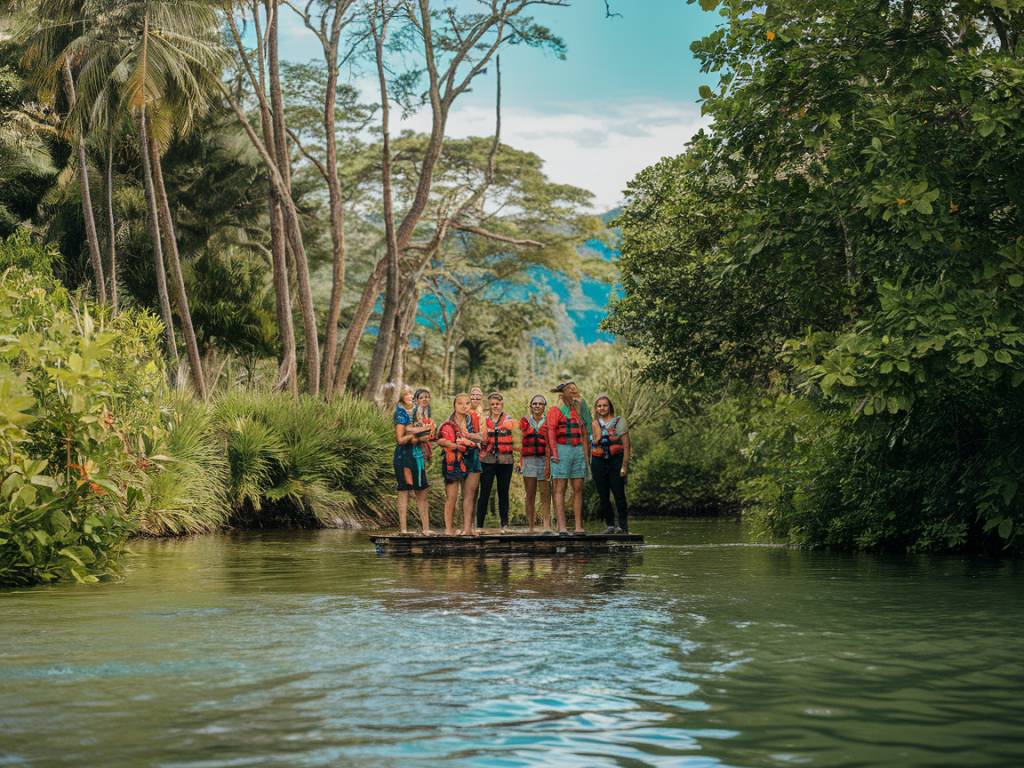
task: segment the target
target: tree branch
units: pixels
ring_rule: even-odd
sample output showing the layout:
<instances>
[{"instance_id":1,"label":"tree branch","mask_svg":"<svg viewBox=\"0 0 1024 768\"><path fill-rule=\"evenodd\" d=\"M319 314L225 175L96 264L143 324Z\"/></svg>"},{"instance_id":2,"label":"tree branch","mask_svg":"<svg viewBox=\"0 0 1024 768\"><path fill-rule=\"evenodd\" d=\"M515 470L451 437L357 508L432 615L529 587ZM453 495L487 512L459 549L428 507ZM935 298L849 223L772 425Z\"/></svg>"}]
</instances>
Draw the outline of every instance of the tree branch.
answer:
<instances>
[{"instance_id":1,"label":"tree branch","mask_svg":"<svg viewBox=\"0 0 1024 768\"><path fill-rule=\"evenodd\" d=\"M473 234L495 241L517 246L540 248L545 246L545 244L537 240L515 238L497 233L477 226L455 222L451 222L449 226L453 229Z\"/></svg>"}]
</instances>

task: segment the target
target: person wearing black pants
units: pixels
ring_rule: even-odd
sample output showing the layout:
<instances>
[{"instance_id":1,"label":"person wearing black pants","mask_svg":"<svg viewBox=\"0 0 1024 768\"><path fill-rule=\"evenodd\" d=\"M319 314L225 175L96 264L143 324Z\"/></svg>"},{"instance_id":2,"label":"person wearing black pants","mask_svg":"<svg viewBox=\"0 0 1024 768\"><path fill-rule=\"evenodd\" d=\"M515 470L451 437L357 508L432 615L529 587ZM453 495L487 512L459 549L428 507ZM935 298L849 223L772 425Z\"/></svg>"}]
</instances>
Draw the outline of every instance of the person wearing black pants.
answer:
<instances>
[{"instance_id":1,"label":"person wearing black pants","mask_svg":"<svg viewBox=\"0 0 1024 768\"><path fill-rule=\"evenodd\" d=\"M488 398L489 413L482 426L486 442L481 450L481 458L482 470L479 496L477 501L476 518L477 528L483 528L493 484L497 479L498 505L499 515L502 532L506 532L509 524L509 493L514 468L513 437L515 433L515 422L503 412L503 396L499 393L491 393Z\"/></svg>"},{"instance_id":2,"label":"person wearing black pants","mask_svg":"<svg viewBox=\"0 0 1024 768\"><path fill-rule=\"evenodd\" d=\"M494 481L497 480L498 507L501 529L507 529L509 524L510 488L514 468L514 464L492 463L482 461L483 470L481 475L480 488L477 506L477 528L483 527Z\"/></svg>"},{"instance_id":3,"label":"person wearing black pants","mask_svg":"<svg viewBox=\"0 0 1024 768\"><path fill-rule=\"evenodd\" d=\"M602 511L607 527L604 534L628 533L628 505L625 490L631 446L626 420L620 416L615 416L614 406L607 395L600 395L595 402L594 409L596 416L592 423L591 446L591 471L598 493ZM613 514L610 496L615 496L615 510Z\"/></svg>"}]
</instances>

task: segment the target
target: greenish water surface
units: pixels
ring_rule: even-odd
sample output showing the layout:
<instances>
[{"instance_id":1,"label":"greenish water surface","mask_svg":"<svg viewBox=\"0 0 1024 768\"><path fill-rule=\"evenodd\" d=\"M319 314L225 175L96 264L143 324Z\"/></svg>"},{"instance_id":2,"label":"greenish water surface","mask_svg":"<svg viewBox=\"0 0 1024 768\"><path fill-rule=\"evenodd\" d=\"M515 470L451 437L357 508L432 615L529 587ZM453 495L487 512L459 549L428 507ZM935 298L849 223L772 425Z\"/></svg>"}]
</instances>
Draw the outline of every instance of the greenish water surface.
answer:
<instances>
[{"instance_id":1,"label":"greenish water surface","mask_svg":"<svg viewBox=\"0 0 1024 768\"><path fill-rule=\"evenodd\" d=\"M137 543L122 583L0 591L0 766L334 766L483 765L646 766L1024 766L1024 567L1017 560L849 555L794 551L750 542L733 522L652 520L635 525L649 540L642 554L577 557L405 559L375 555L365 534L331 531L224 535Z\"/></svg>"}]
</instances>

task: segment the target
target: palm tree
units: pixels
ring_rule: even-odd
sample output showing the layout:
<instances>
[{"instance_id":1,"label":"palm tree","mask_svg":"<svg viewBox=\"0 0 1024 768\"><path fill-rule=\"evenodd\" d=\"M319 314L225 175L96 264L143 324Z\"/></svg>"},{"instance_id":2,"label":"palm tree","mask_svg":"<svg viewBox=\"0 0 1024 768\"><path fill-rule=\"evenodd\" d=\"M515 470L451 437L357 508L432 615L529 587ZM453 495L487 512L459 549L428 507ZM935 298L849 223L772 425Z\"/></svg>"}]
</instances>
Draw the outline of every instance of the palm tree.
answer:
<instances>
[{"instance_id":1,"label":"palm tree","mask_svg":"<svg viewBox=\"0 0 1024 768\"><path fill-rule=\"evenodd\" d=\"M207 109L212 95L219 92L219 76L224 57L217 39L217 14L209 4L192 0L108 0L103 4L108 18L96 25L92 35L75 41L92 52L80 76L83 103L91 104L92 119L110 124L113 110L132 112L136 120L155 251L160 252L161 233L170 271L193 383L198 394L205 399L207 389L184 281L174 222L164 182L161 160L162 152L176 131L188 132L197 116Z\"/></svg>"},{"instance_id":2,"label":"palm tree","mask_svg":"<svg viewBox=\"0 0 1024 768\"><path fill-rule=\"evenodd\" d=\"M65 131L75 147L83 216L90 259L94 274L96 299L101 304L106 302L106 288L101 253L92 201L86 150L87 125L71 117L77 112L78 96L73 68L77 62L76 51L69 45L83 30L90 0L40 0L35 3L30 3L18 33L26 43L25 62L36 71L38 82L42 91L56 91L59 81L68 107L68 118L65 125Z\"/></svg>"}]
</instances>

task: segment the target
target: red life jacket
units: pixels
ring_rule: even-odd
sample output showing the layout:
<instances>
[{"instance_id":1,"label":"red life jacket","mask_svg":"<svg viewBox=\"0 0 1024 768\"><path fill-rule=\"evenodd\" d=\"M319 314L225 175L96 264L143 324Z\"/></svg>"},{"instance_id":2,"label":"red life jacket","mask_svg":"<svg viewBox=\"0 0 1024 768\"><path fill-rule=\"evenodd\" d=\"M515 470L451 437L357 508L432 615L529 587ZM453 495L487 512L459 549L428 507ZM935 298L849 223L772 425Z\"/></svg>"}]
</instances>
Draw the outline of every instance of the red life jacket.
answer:
<instances>
[{"instance_id":1,"label":"red life jacket","mask_svg":"<svg viewBox=\"0 0 1024 768\"><path fill-rule=\"evenodd\" d=\"M468 474L464 458L466 449L460 445L454 448L444 447L443 452L443 472L446 477L464 477ZM440 437L451 442L455 443L458 438L464 436L462 429L455 423L451 421L445 421L440 428Z\"/></svg>"},{"instance_id":2,"label":"red life jacket","mask_svg":"<svg viewBox=\"0 0 1024 768\"><path fill-rule=\"evenodd\" d=\"M526 457L535 456L545 456L547 449L546 432L544 428L544 420L541 421L539 429L535 430L532 426L528 418L525 417L520 420L520 428L523 436L522 447L522 456Z\"/></svg>"},{"instance_id":3,"label":"red life jacket","mask_svg":"<svg viewBox=\"0 0 1024 768\"><path fill-rule=\"evenodd\" d=\"M513 450L512 432L514 423L501 412L496 422L490 417L486 417L486 432L488 441L484 452L494 454L511 454Z\"/></svg>"},{"instance_id":4,"label":"red life jacket","mask_svg":"<svg viewBox=\"0 0 1024 768\"><path fill-rule=\"evenodd\" d=\"M559 444L570 444L574 446L582 444L583 440L582 422L574 407L568 407L568 412L566 412L567 405L561 404L557 407L564 418L557 432L556 439Z\"/></svg>"},{"instance_id":5,"label":"red life jacket","mask_svg":"<svg viewBox=\"0 0 1024 768\"><path fill-rule=\"evenodd\" d=\"M603 434L599 422L595 419L591 436L592 456L600 458L617 456L624 452L622 437L617 434L616 426L619 422L619 418L615 417L606 426L607 440Z\"/></svg>"}]
</instances>

